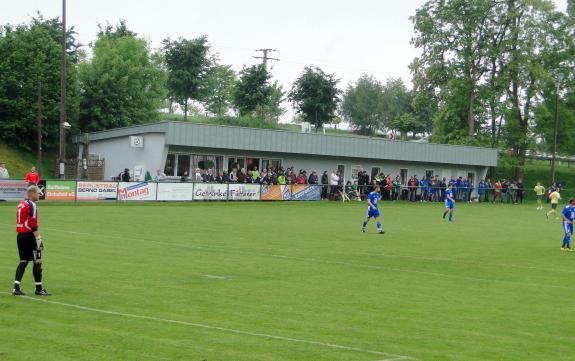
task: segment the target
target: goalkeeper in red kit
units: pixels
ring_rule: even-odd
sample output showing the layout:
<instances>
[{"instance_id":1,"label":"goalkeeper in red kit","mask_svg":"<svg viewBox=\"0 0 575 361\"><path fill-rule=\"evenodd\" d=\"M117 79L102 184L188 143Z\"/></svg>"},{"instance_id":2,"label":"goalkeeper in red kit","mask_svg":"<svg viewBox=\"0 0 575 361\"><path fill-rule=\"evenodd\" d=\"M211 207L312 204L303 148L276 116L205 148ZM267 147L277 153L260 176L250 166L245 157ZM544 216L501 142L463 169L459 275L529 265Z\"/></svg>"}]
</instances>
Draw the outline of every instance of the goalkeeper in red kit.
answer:
<instances>
[{"instance_id":1,"label":"goalkeeper in red kit","mask_svg":"<svg viewBox=\"0 0 575 361\"><path fill-rule=\"evenodd\" d=\"M38 230L38 215L36 202L39 200L40 192L38 186L32 185L27 188L27 198L21 201L17 208L17 219L16 223L17 231L17 242L20 260L17 269L12 294L16 296L24 296L25 294L21 289L20 285L27 266L29 262L33 262L33 272L36 288L35 295L46 296L50 294L42 287L42 264L41 253L43 249L43 242L40 234Z\"/></svg>"}]
</instances>

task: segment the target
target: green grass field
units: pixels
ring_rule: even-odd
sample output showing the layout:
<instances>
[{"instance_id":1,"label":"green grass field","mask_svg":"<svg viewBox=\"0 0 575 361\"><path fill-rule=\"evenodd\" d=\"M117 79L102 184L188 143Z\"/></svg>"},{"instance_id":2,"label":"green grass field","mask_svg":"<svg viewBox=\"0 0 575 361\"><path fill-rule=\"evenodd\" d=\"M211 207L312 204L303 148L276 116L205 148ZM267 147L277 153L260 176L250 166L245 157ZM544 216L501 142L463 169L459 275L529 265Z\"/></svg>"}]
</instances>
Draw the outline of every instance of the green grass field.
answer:
<instances>
[{"instance_id":1,"label":"green grass field","mask_svg":"<svg viewBox=\"0 0 575 361\"><path fill-rule=\"evenodd\" d=\"M0 360L97 360L318 361L444 360L574 360L575 291L572 278L575 273L575 253L561 252L562 228L559 221L549 220L532 205L458 205L453 225L441 220L442 204L382 204L386 235L376 235L374 223L369 225L366 235L359 232L366 205L360 203L281 203L107 204L41 204L39 212L47 246L44 255L45 287L54 294L47 298L31 297L19 298L9 295L18 259L14 234L15 203L0 204ZM33 281L30 265L23 281L23 290L33 294Z\"/></svg>"}]
</instances>

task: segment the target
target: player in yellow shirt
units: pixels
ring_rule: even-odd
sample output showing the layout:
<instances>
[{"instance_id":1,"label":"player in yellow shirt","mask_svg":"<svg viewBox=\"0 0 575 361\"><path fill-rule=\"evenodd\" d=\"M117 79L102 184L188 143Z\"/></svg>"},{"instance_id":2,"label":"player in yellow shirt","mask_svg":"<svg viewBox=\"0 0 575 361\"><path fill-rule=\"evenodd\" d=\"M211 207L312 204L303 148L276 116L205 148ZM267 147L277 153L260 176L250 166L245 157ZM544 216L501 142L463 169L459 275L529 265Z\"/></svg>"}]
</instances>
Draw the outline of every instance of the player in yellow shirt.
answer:
<instances>
[{"instance_id":1,"label":"player in yellow shirt","mask_svg":"<svg viewBox=\"0 0 575 361\"><path fill-rule=\"evenodd\" d=\"M556 211L558 204L561 199L560 190L560 188L557 188L556 190L549 195L549 197L551 201L551 210L545 214L548 220L551 213L555 214L555 219L559 219L557 216Z\"/></svg>"},{"instance_id":2,"label":"player in yellow shirt","mask_svg":"<svg viewBox=\"0 0 575 361\"><path fill-rule=\"evenodd\" d=\"M543 196L545 193L545 187L542 186L540 182L537 182L537 184L534 188L534 192L536 193L537 203L537 210L543 210L542 200Z\"/></svg>"}]
</instances>

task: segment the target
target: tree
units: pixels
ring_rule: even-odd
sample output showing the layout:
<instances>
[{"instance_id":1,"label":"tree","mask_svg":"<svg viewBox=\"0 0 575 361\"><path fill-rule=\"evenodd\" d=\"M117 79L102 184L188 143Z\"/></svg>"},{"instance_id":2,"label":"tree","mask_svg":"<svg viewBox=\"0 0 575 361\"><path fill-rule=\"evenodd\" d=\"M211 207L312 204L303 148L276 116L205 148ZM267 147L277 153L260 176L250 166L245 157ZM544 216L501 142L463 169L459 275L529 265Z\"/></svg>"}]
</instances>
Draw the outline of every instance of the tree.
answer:
<instances>
[{"instance_id":1,"label":"tree","mask_svg":"<svg viewBox=\"0 0 575 361\"><path fill-rule=\"evenodd\" d=\"M85 61L80 64L80 77L82 94L81 105L80 125L82 131L96 131L150 122L157 120L159 115L158 111L165 93L165 80L161 69L160 56L151 53L145 40L137 37L120 25L116 31L108 29L100 31L97 39L92 47L93 57L89 61Z\"/></svg>"},{"instance_id":2,"label":"tree","mask_svg":"<svg viewBox=\"0 0 575 361\"><path fill-rule=\"evenodd\" d=\"M41 129L43 149L56 149L58 144L59 124L61 50L62 26L58 18L45 19L39 14L27 25L12 26L8 25L0 27L0 138L11 144L31 150L38 146L36 133L38 118L41 118L43 124ZM67 48L67 86L68 122L75 124L78 113L78 87L76 62L78 58L78 46L74 38L73 29L68 31Z\"/></svg>"},{"instance_id":3,"label":"tree","mask_svg":"<svg viewBox=\"0 0 575 361\"><path fill-rule=\"evenodd\" d=\"M424 125L418 117L413 113L404 113L390 122L390 128L397 130L401 132L402 140L407 140L407 135L409 131L415 134L424 130Z\"/></svg>"},{"instance_id":4,"label":"tree","mask_svg":"<svg viewBox=\"0 0 575 361\"><path fill-rule=\"evenodd\" d=\"M205 35L198 38L190 40L180 38L178 41L164 40L163 46L166 67L168 71L168 77L167 81L168 95L184 108L184 119L187 119L189 100L194 100L200 102L204 100L208 92L207 85L210 69L215 60L210 55L210 46Z\"/></svg>"},{"instance_id":5,"label":"tree","mask_svg":"<svg viewBox=\"0 0 575 361\"><path fill-rule=\"evenodd\" d=\"M319 68L305 67L302 75L294 82L288 97L296 109L297 113L301 116L302 120L313 124L316 130L322 128L323 124L328 124L332 121L337 118L336 114L340 100L341 91L337 87L339 80L335 78L335 74L327 74Z\"/></svg>"},{"instance_id":6,"label":"tree","mask_svg":"<svg viewBox=\"0 0 575 361\"><path fill-rule=\"evenodd\" d=\"M234 90L233 99L234 106L240 116L258 116L263 119L266 118L266 112L275 106L279 107L279 102L283 97L283 93L280 87L276 83L270 84L271 75L263 64L259 64L248 67L245 67L240 71L239 78Z\"/></svg>"},{"instance_id":7,"label":"tree","mask_svg":"<svg viewBox=\"0 0 575 361\"><path fill-rule=\"evenodd\" d=\"M209 71L206 78L206 95L204 100L206 109L213 114L219 117L226 115L226 114L230 108L233 98L234 87L236 82L236 75L231 66L223 65L214 65Z\"/></svg>"},{"instance_id":8,"label":"tree","mask_svg":"<svg viewBox=\"0 0 575 361\"><path fill-rule=\"evenodd\" d=\"M416 91L429 95L435 94L439 103L449 108L450 112L442 112L435 115L436 122L446 122L448 126L441 124L437 127L438 131L453 129L458 131L456 136L449 134L437 134L448 140L459 137L459 131L464 128L468 138L474 137L481 127L483 119L478 115L485 100L482 96L488 96L484 89L495 86L487 83L486 79L492 64L493 56L497 56L499 47L508 31L508 24L501 16L505 5L503 1L495 0L479 0L475 1L459 0L430 0L421 7L412 18L416 34L412 41L416 47L422 49L422 54L412 62L411 67L414 77ZM444 119L439 116L449 114L449 118Z\"/></svg>"},{"instance_id":9,"label":"tree","mask_svg":"<svg viewBox=\"0 0 575 361\"><path fill-rule=\"evenodd\" d=\"M357 130L360 134L373 135L376 131L384 128L385 113L383 101L383 85L374 77L363 74L355 84L349 84L343 95L341 111L345 120L350 123L353 128Z\"/></svg>"}]
</instances>

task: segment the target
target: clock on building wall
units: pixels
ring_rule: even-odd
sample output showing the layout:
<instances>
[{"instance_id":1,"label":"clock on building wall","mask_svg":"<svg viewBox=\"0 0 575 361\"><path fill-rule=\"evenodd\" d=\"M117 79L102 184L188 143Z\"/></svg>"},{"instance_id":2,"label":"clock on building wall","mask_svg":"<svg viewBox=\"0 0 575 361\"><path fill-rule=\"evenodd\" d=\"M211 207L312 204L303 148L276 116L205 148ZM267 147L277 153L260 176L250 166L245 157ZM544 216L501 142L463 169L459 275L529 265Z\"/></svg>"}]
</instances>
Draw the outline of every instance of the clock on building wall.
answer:
<instances>
[{"instance_id":1,"label":"clock on building wall","mask_svg":"<svg viewBox=\"0 0 575 361\"><path fill-rule=\"evenodd\" d=\"M130 146L132 147L139 148L143 148L144 146L144 140L143 136L130 136Z\"/></svg>"}]
</instances>

